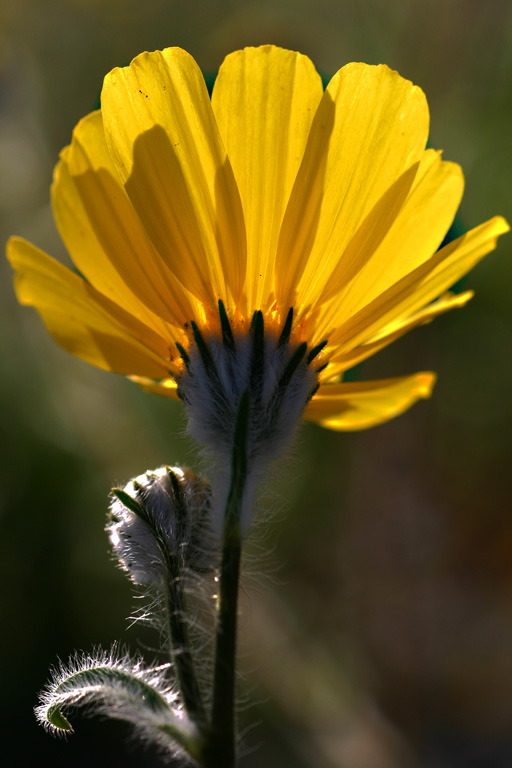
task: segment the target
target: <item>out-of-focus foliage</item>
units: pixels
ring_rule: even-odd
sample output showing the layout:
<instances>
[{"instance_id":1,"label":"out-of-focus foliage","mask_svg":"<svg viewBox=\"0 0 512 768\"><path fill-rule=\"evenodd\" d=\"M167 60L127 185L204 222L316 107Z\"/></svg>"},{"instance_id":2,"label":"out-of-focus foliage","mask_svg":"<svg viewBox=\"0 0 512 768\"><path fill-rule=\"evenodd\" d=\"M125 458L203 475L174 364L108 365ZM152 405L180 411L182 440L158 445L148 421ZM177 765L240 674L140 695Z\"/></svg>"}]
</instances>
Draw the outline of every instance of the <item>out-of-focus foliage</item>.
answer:
<instances>
[{"instance_id":1,"label":"out-of-focus foliage","mask_svg":"<svg viewBox=\"0 0 512 768\"><path fill-rule=\"evenodd\" d=\"M512 400L511 246L507 240L465 282L477 292L470 306L412 334L367 365L364 375L400 375L411 370L434 369L440 374L434 397L391 424L358 435L341 435L306 426L290 463L276 473L255 538L248 556L241 645L247 699L257 702L240 715L246 726L247 767L384 768L503 768L512 764L512 518L510 495ZM307 52L322 72L333 72L348 60L386 63L425 88L432 111L431 143L463 165L468 183L461 214L468 228L498 212L512 219L510 184L512 173L512 5L501 0L273 0L196 0L192 3L153 0L6 0L0 7L0 233L23 235L65 259L47 204L52 168L76 121L95 106L104 73L144 50L179 44L189 50L205 70L215 70L226 53L247 44L271 42ZM132 604L124 578L111 564L103 528L109 487L160 463L198 462L185 436L181 406L139 391L126 380L91 368L57 349L34 313L16 304L6 263L0 279L0 393L2 398L0 488L2 595L2 721L9 765L102 766L158 765L155 757L126 749L122 727L77 720L78 733L66 744L50 740L36 725L31 711L50 664L74 649L109 643L123 633ZM147 635L137 626L127 633L132 647L145 649Z\"/></svg>"}]
</instances>

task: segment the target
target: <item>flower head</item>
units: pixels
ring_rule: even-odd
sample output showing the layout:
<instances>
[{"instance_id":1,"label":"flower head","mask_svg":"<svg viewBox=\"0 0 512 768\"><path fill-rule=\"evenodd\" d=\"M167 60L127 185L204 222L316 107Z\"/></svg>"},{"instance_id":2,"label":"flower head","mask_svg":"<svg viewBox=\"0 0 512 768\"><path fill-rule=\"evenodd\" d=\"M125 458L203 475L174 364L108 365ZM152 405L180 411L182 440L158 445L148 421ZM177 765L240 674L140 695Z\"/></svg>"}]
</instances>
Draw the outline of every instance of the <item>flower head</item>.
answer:
<instances>
[{"instance_id":1,"label":"flower head","mask_svg":"<svg viewBox=\"0 0 512 768\"><path fill-rule=\"evenodd\" d=\"M387 67L350 63L338 71L325 90L309 58L271 45L234 52L221 64L211 100L196 62L178 47L140 55L127 67L113 70L105 79L100 109L80 121L56 168L51 196L57 225L79 274L73 272L24 240L11 239L7 253L15 269L19 301L36 307L56 340L75 355L102 368L129 376L148 389L184 400L201 439L209 443L209 432L232 427L240 394L249 388L261 435L273 430L279 443L282 423L306 417L332 428L350 430L371 426L393 417L430 392L435 377L430 372L365 383L343 382L344 372L416 326L468 301L471 291L453 296L448 289L495 246L497 237L509 227L497 216L440 249L462 197L463 177L458 165L442 160L440 151L425 149L429 127L428 107L422 90Z\"/></svg>"}]
</instances>

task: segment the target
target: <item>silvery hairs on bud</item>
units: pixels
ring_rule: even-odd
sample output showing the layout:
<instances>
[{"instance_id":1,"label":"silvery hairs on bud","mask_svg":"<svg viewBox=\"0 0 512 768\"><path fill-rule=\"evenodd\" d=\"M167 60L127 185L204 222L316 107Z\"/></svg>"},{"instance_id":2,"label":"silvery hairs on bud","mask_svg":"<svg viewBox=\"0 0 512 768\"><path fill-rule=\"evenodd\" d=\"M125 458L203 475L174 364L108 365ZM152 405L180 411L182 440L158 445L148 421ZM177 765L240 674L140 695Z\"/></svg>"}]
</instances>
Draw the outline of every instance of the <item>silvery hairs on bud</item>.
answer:
<instances>
[{"instance_id":1,"label":"silvery hairs on bud","mask_svg":"<svg viewBox=\"0 0 512 768\"><path fill-rule=\"evenodd\" d=\"M190 469L164 466L133 478L123 489L113 488L107 531L115 554L122 568L127 571L132 581L137 584L162 590L172 574L178 575L184 572L206 573L215 569L216 561L214 539L210 522L211 491L207 481L197 476Z\"/></svg>"}]
</instances>

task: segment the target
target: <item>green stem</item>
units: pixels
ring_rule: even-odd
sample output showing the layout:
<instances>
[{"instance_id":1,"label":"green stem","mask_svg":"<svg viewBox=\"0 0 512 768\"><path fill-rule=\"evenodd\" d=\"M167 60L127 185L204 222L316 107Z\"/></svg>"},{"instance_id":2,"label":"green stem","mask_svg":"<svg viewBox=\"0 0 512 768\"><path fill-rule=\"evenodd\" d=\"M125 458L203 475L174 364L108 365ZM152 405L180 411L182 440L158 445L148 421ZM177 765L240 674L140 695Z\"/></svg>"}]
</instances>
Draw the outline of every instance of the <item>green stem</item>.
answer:
<instances>
[{"instance_id":1,"label":"green stem","mask_svg":"<svg viewBox=\"0 0 512 768\"><path fill-rule=\"evenodd\" d=\"M238 595L242 539L240 525L240 518L247 473L247 446L249 415L249 396L247 390L241 397L237 415L233 447L230 488L226 506L224 521L222 557L220 572L213 694L211 728L210 737L205 749L204 768L236 768L237 763L235 706L236 702L236 658Z\"/></svg>"},{"instance_id":2,"label":"green stem","mask_svg":"<svg viewBox=\"0 0 512 768\"><path fill-rule=\"evenodd\" d=\"M169 629L172 648L171 653L177 679L185 708L189 716L196 724L200 731L204 732L207 720L200 687L196 676L190 641L186 616L185 596L180 571L173 558L168 558L169 581L167 595Z\"/></svg>"}]
</instances>

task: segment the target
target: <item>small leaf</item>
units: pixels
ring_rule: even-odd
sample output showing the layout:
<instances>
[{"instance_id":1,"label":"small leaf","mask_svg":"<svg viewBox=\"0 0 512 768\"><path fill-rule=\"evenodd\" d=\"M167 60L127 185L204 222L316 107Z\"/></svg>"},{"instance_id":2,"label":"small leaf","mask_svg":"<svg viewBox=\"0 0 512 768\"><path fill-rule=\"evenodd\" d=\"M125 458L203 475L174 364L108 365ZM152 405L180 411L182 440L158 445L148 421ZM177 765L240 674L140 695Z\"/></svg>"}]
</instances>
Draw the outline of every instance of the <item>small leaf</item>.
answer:
<instances>
[{"instance_id":1,"label":"small leaf","mask_svg":"<svg viewBox=\"0 0 512 768\"><path fill-rule=\"evenodd\" d=\"M73 728L67 719L62 713L57 705L52 706L48 707L46 714L47 721L52 727L60 731L72 732Z\"/></svg>"}]
</instances>

